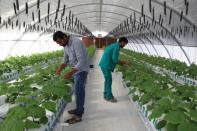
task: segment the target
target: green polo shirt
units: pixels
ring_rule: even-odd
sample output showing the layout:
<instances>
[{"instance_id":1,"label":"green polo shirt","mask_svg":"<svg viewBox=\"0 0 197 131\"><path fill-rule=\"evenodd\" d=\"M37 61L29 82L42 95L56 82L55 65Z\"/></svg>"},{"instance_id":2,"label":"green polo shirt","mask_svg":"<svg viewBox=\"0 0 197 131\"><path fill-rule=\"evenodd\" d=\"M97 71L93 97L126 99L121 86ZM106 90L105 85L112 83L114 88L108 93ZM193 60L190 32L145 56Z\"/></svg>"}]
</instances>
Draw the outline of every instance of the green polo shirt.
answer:
<instances>
[{"instance_id":1,"label":"green polo shirt","mask_svg":"<svg viewBox=\"0 0 197 131\"><path fill-rule=\"evenodd\" d=\"M116 42L117 43L113 43L105 48L103 55L99 63L99 66L102 68L108 69L113 71L115 67L119 60L119 56L120 44Z\"/></svg>"}]
</instances>

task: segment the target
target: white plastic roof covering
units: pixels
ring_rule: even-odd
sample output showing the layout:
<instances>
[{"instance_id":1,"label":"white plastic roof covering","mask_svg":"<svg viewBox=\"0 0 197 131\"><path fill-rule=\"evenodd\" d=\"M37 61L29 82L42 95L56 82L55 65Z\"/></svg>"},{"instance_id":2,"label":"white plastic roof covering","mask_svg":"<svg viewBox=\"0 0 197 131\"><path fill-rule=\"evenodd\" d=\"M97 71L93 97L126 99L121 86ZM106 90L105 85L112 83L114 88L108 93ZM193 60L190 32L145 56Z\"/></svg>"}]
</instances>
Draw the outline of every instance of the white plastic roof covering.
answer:
<instances>
[{"instance_id":1,"label":"white plastic roof covering","mask_svg":"<svg viewBox=\"0 0 197 131\"><path fill-rule=\"evenodd\" d=\"M3 33L8 30L12 32L11 28L5 28L2 23L10 17L15 23L17 20L22 23L25 21L28 24L34 24L43 26L53 28L57 30L62 30L62 28L46 25L45 18L48 12L48 3L50 3L50 19L53 21L55 17L57 6L58 8L58 1L60 1L60 6L58 16L59 21L63 10L63 6L66 5L65 15L64 14L63 20L64 22L67 15L68 16L70 9L76 18L77 17L91 32L98 31L112 32L117 26L128 18L136 14L136 21L140 22L141 12L143 4L144 8L144 14L147 21L151 22L153 18L152 12L150 12L150 1L151 1L151 7L155 9L155 21L159 21L160 14L163 20L163 26L156 26L156 28L151 27L149 31L147 29L145 33L154 32L157 38L153 39L149 38L144 32L136 34L129 33L125 35L129 38L130 43L133 47L133 50L139 48L138 51L147 52L145 53L152 52L147 50L149 47L154 47L152 45L160 47L166 52L168 57L173 57L168 45L179 46L178 48L183 55L186 60L190 63L195 60L187 58L189 53L185 47L197 47L197 42L196 44L197 36L197 0L23 0L19 0L19 11L17 11L17 15L15 15L13 3L16 3L17 0L0 0L0 14L2 21L0 25L0 32ZM164 38L159 36L156 32L162 30L167 30L169 35ZM35 22L38 20L38 16L37 1L41 1L40 2L41 23ZM186 27L190 30L185 32L185 36L183 33L179 36L181 27L182 32L184 31L184 27ZM28 4L28 16L25 12L25 5L26 1ZM24 39L23 30L18 33L22 35L16 39ZM170 10L173 12L172 17L171 24L169 24ZM166 12L166 16L164 13L164 2L166 2ZM35 20L33 23L32 19L32 12L34 12ZM181 11L183 12L183 17L181 22L180 19ZM187 10L187 4L188 6L188 14L186 14ZM145 35L146 38L141 36L141 35ZM175 31L172 33L172 29ZM156 50L159 52L159 49ZM39 39L39 37L35 39ZM149 52L144 51L146 50Z\"/></svg>"},{"instance_id":2,"label":"white plastic roof covering","mask_svg":"<svg viewBox=\"0 0 197 131\"><path fill-rule=\"evenodd\" d=\"M70 9L75 15L78 18L87 26L90 31L101 30L108 32L118 25L120 22L124 20L128 17L135 11L140 13L142 4L144 5L144 11L146 15L152 18L151 14L149 11L149 0L60 0L60 9L62 12L63 5L66 5L66 12L68 13ZM23 12L15 17L16 18L22 21L24 20L28 23L32 22L31 12L35 12L35 20L37 17L37 0L19 0L19 12ZM152 7L155 7L155 18L158 19L161 13L163 17L163 2L166 1L168 7L173 9L173 11L180 13L182 9L185 14L185 0L152 0ZM3 19L8 17L15 16L14 11L13 3L14 3L18 0L0 0L0 8L1 6L0 13ZM196 25L197 21L197 0L186 0L189 4L189 13L187 16L183 15L188 21ZM58 4L58 0L40 0L41 17L47 15L48 3L51 3L50 14L56 11ZM171 26L183 24L190 24L187 22L179 22L179 16L173 14L173 21ZM28 2L29 9L29 13L27 16L25 13L25 3ZM164 22L168 23L168 17L169 11L167 8L167 15L164 19ZM55 13L51 16L51 17L55 17ZM45 24L44 19L42 24Z\"/></svg>"}]
</instances>

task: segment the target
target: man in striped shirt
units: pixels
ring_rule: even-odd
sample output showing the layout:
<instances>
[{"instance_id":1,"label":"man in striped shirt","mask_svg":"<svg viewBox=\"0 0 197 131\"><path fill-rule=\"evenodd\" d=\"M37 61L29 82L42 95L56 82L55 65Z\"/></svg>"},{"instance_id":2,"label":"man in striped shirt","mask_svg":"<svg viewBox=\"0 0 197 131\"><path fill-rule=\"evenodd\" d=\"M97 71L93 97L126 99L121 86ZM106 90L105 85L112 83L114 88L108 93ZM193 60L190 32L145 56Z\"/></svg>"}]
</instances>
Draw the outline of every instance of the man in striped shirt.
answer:
<instances>
[{"instance_id":1,"label":"man in striped shirt","mask_svg":"<svg viewBox=\"0 0 197 131\"><path fill-rule=\"evenodd\" d=\"M84 112L85 91L85 85L88 73L89 68L88 55L87 49L81 40L72 36L67 35L60 31L56 31L53 36L53 40L59 45L64 47L64 56L62 60L62 63L55 73L58 75L60 75L62 70L67 66L69 66L73 69L72 70L65 74L65 78L67 79L71 79L69 78L74 77L74 91L76 99L76 109L69 110L68 112L69 114L73 114L73 117L67 120L66 122L70 124L73 124L82 120L82 115Z\"/></svg>"}]
</instances>

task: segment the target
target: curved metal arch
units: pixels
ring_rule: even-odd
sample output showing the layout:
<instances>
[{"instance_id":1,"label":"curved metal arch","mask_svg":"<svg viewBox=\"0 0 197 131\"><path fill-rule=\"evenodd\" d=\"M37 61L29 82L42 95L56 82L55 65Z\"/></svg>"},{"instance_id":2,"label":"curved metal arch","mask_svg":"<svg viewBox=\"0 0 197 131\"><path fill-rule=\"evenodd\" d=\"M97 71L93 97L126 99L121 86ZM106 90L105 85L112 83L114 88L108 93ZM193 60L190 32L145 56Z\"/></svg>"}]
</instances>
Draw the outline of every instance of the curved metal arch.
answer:
<instances>
[{"instance_id":1,"label":"curved metal arch","mask_svg":"<svg viewBox=\"0 0 197 131\"><path fill-rule=\"evenodd\" d=\"M17 15L19 15L26 11L25 6L24 7L21 11L19 11L16 16L14 13L13 17L12 15L10 19L11 19L11 20L17 17L19 16ZM28 5L28 7L29 9L35 6L37 6L37 1L36 1L30 5ZM40 0L40 3L46 2L48 0ZM4 25L1 25L0 28L1 29Z\"/></svg>"},{"instance_id":2,"label":"curved metal arch","mask_svg":"<svg viewBox=\"0 0 197 131\"><path fill-rule=\"evenodd\" d=\"M151 44L153 43L149 40L149 38L144 35L144 38L145 36L146 40L148 40L148 41L152 46L157 55L158 57L159 55L159 54L156 49L154 45L155 44ZM94 18L99 17L101 16L93 16L84 18L82 18L88 20L90 18ZM113 19L115 18L109 17L105 17L104 18L108 18ZM122 20L116 19L115 20L119 21L117 20L121 21ZM81 18L80 20L82 20ZM102 18L103 18L103 17L102 17Z\"/></svg>"},{"instance_id":3,"label":"curved metal arch","mask_svg":"<svg viewBox=\"0 0 197 131\"><path fill-rule=\"evenodd\" d=\"M173 11L176 15L180 16L181 13L179 11L168 5L167 4L166 2L166 8ZM187 16L186 18L183 14L182 18L191 25L193 25L191 26L195 25L195 22L192 22L190 19L189 20ZM152 0L152 2L153 2L160 5L161 6L163 6L163 3L157 0Z\"/></svg>"},{"instance_id":4,"label":"curved metal arch","mask_svg":"<svg viewBox=\"0 0 197 131\"><path fill-rule=\"evenodd\" d=\"M139 52L138 48L135 45L133 46L133 43L129 43L128 45L134 48L133 49L135 51ZM135 48L134 47L135 47Z\"/></svg>"},{"instance_id":5,"label":"curved metal arch","mask_svg":"<svg viewBox=\"0 0 197 131\"><path fill-rule=\"evenodd\" d=\"M155 47L151 40L146 36L144 34L145 39L151 44L157 55L158 56L160 56Z\"/></svg>"},{"instance_id":6,"label":"curved metal arch","mask_svg":"<svg viewBox=\"0 0 197 131\"><path fill-rule=\"evenodd\" d=\"M132 49L130 50L134 50L133 46L130 46L132 45L128 43L128 47Z\"/></svg>"},{"instance_id":7,"label":"curved metal arch","mask_svg":"<svg viewBox=\"0 0 197 131\"><path fill-rule=\"evenodd\" d=\"M166 50L170 58L171 58L171 56L168 50L165 46L164 44L158 36L157 38L157 35L153 32L150 30L148 31L151 31L153 33L160 42L164 47ZM109 13L113 13L114 14L114 12L107 12ZM122 14L117 14L119 15L123 16L122 15ZM126 16L124 17L129 17L127 16ZM139 23L140 22L136 21L137 22ZM115 13L116 14L118 13ZM144 51L143 50L143 52L144 52Z\"/></svg>"},{"instance_id":8,"label":"curved metal arch","mask_svg":"<svg viewBox=\"0 0 197 131\"><path fill-rule=\"evenodd\" d=\"M154 34L156 37L164 47L167 52L167 53L169 56L169 58L172 58L170 52L169 51L165 46L164 42L158 37L156 35L154 32L147 28L147 29L153 33L154 33ZM122 14L113 12L103 11L103 12L107 13L105 12L115 14L122 16L129 17ZM88 13L92 13L90 12L83 12L79 13L80 15ZM137 20L136 21L137 23L141 23ZM98 11L92 11L95 12L100 12ZM63 20L64 20L64 19L63 18Z\"/></svg>"},{"instance_id":9,"label":"curved metal arch","mask_svg":"<svg viewBox=\"0 0 197 131\"><path fill-rule=\"evenodd\" d=\"M107 21L101 21L101 24L102 24L101 27L107 28L105 27L113 26L113 27L117 25L116 23L110 23ZM90 25L96 25L100 24L100 22L96 21L89 21L91 22L86 22ZM97 23L96 24L96 22L97 22ZM90 27L89 26L89 28L90 28Z\"/></svg>"},{"instance_id":10,"label":"curved metal arch","mask_svg":"<svg viewBox=\"0 0 197 131\"><path fill-rule=\"evenodd\" d=\"M172 60L172 57L168 49L160 38L155 34L154 35L158 40L164 48L166 51L170 59L171 58ZM156 52L157 52L155 46L154 48ZM158 56L160 56L159 54ZM153 43L153 45L154 45L154 44ZM158 54L159 53L157 53L157 54Z\"/></svg>"},{"instance_id":11,"label":"curved metal arch","mask_svg":"<svg viewBox=\"0 0 197 131\"><path fill-rule=\"evenodd\" d=\"M82 21L88 20L94 18L99 18L99 16L94 16L90 17L85 17L82 19L78 18L80 19L80 21L84 22ZM113 20L120 21L121 23L122 20L111 17L101 17L105 19L105 18Z\"/></svg>"},{"instance_id":12,"label":"curved metal arch","mask_svg":"<svg viewBox=\"0 0 197 131\"><path fill-rule=\"evenodd\" d=\"M147 28L145 29L148 29L151 33L155 34L154 35L159 41L163 46L164 47L166 51L169 56L169 58L173 58L172 57L169 51L166 47L164 43L154 32ZM122 14L113 12L107 12L110 13L115 14L123 16L125 15ZM92 13L90 12L82 12L79 14L88 13ZM137 20L136 21L139 25L140 22ZM127 17L129 16L125 16L126 17ZM99 12L98 10L97 12ZM103 12L105 12L104 10ZM64 19L63 18L63 20L64 20Z\"/></svg>"},{"instance_id":13,"label":"curved metal arch","mask_svg":"<svg viewBox=\"0 0 197 131\"><path fill-rule=\"evenodd\" d=\"M142 43L144 46L144 42L138 37L133 38L135 37L131 37L131 39L133 39L137 42L138 42L139 46L143 49L141 45L139 45ZM151 55L151 54L147 47L145 45L146 50L147 50L149 55ZM140 40L141 42L140 44L139 42ZM138 40L139 40L139 41L138 41Z\"/></svg>"},{"instance_id":14,"label":"curved metal arch","mask_svg":"<svg viewBox=\"0 0 197 131\"><path fill-rule=\"evenodd\" d=\"M191 62L187 55L185 51L182 47L182 44L178 41L176 37L173 36L169 30L169 29L164 26L161 26L158 21L155 20L156 23L162 28L166 30L169 35L170 33L170 35L175 41L181 49L186 58L190 65L191 63ZM106 5L118 7L129 10L135 12L139 14L141 14L141 12L137 10L132 8L126 7L120 5L110 4L104 3L101 5ZM151 20L153 19L151 17L144 14L145 17ZM99 3L90 3L85 5L92 5L90 4L94 5ZM79 5L81 6L84 4Z\"/></svg>"},{"instance_id":15,"label":"curved metal arch","mask_svg":"<svg viewBox=\"0 0 197 131\"><path fill-rule=\"evenodd\" d=\"M179 46L184 54L190 65L191 63L191 62L187 55L185 51L182 47L181 43L177 40L177 38L173 36L167 28L163 26L160 26L160 27L165 29L175 41ZM118 7L129 10L135 12L139 14L141 14L141 12L137 10L132 8L126 7L119 5L112 4L102 3L102 5L106 5ZM85 4L85 6L90 5L97 5L101 3L87 3L83 4L75 5L73 6L65 8L68 9L76 7L84 6ZM145 15L145 17L146 17L151 20L153 19L149 16ZM55 10L54 12L49 14L50 15L51 15L55 14ZM158 21L154 21L159 25L160 25ZM41 22L44 18L46 17L42 18L41 17ZM59 10L60 11L64 10L63 9L63 8ZM45 0L41 1L44 2L44 1ZM34 25L36 23L35 21Z\"/></svg>"},{"instance_id":16,"label":"curved metal arch","mask_svg":"<svg viewBox=\"0 0 197 131\"><path fill-rule=\"evenodd\" d=\"M191 62L187 55L185 51L182 47L182 44L178 41L176 37L173 36L169 30L169 29L164 26L161 26L158 21L155 20L156 23L162 28L166 30L169 35L170 33L170 35L175 41L181 49L186 58L190 65L191 63ZM133 11L139 14L141 14L141 12L132 8L122 6L113 4L109 4L103 3L103 5L108 5L122 8L127 9L131 11ZM144 16L151 20L153 19L151 17L144 14Z\"/></svg>"},{"instance_id":17,"label":"curved metal arch","mask_svg":"<svg viewBox=\"0 0 197 131\"><path fill-rule=\"evenodd\" d=\"M137 44L135 45L138 45L144 54L145 52L140 44L136 39L132 37L132 38L129 39L132 40L130 39L134 40Z\"/></svg>"},{"instance_id":18,"label":"curved metal arch","mask_svg":"<svg viewBox=\"0 0 197 131\"><path fill-rule=\"evenodd\" d=\"M175 36L173 36L169 30L169 29L164 26L161 26L158 21L155 20L156 23L162 28L166 30L169 35L170 33L170 35L178 45L182 51L187 60L190 65L191 63L191 62L188 56L187 55L187 54L183 48L182 49L182 45ZM109 4L110 5L113 6L111 5L124 8L135 12L139 14L140 13L141 15L141 12L140 12L136 10L134 10L130 8L124 7L117 5ZM153 19L149 16L145 15L145 17L149 18L148 19L152 20ZM106 4L104 5L108 5L108 4ZM169 52L168 54L170 54Z\"/></svg>"},{"instance_id":19,"label":"curved metal arch","mask_svg":"<svg viewBox=\"0 0 197 131\"><path fill-rule=\"evenodd\" d=\"M27 55L30 49L31 51L33 44L34 46L34 43L38 42L38 41L43 34L44 33L40 33L38 37L37 39L36 37L36 41L32 42L30 46L26 51Z\"/></svg>"},{"instance_id":20,"label":"curved metal arch","mask_svg":"<svg viewBox=\"0 0 197 131\"><path fill-rule=\"evenodd\" d=\"M142 34L144 38L142 39L148 41L154 50L158 57L159 56L160 56L155 47L151 40L146 36L143 34Z\"/></svg>"},{"instance_id":21,"label":"curved metal arch","mask_svg":"<svg viewBox=\"0 0 197 131\"><path fill-rule=\"evenodd\" d=\"M167 52L167 54L170 56L168 57L172 59L172 57L169 51L166 46L163 45L165 45L161 39L156 35L154 33L154 36L158 39L160 43L162 43L163 46Z\"/></svg>"},{"instance_id":22,"label":"curved metal arch","mask_svg":"<svg viewBox=\"0 0 197 131\"><path fill-rule=\"evenodd\" d=\"M94 24L101 23L98 21L90 21L85 23L87 23L87 24L91 23L93 24L96 23ZM116 25L118 24L113 22L109 23L109 21L101 21L102 24L103 23L107 23Z\"/></svg>"},{"instance_id":23,"label":"curved metal arch","mask_svg":"<svg viewBox=\"0 0 197 131\"><path fill-rule=\"evenodd\" d=\"M137 50L139 53L140 51L133 40L131 39L127 39L130 41L131 41ZM144 53L142 49L141 51Z\"/></svg>"},{"instance_id":24,"label":"curved metal arch","mask_svg":"<svg viewBox=\"0 0 197 131\"><path fill-rule=\"evenodd\" d=\"M114 12L108 11L101 11L104 13L109 13L118 15L124 17L129 17L126 15ZM93 10L95 11L82 12L74 15L77 16L90 13L101 12L99 11Z\"/></svg>"},{"instance_id":25,"label":"curved metal arch","mask_svg":"<svg viewBox=\"0 0 197 131\"><path fill-rule=\"evenodd\" d=\"M149 53L151 56L151 53L144 41L140 38L139 37L135 37L138 39L142 42Z\"/></svg>"},{"instance_id":26,"label":"curved metal arch","mask_svg":"<svg viewBox=\"0 0 197 131\"><path fill-rule=\"evenodd\" d=\"M149 28L145 27L146 29L152 33L153 33L153 34L159 41L166 51L170 59L171 58L172 60L172 57L169 51L162 40L151 30ZM135 21L139 24L141 23L137 20ZM129 36L130 36L130 35L129 34Z\"/></svg>"},{"instance_id":27,"label":"curved metal arch","mask_svg":"<svg viewBox=\"0 0 197 131\"><path fill-rule=\"evenodd\" d=\"M100 2L98 3L87 3L76 5L69 7L68 7L65 9L72 8L85 5L93 5L91 4L96 5L94 4L99 5L101 4ZM166 5L166 9L167 8L173 11L175 14L180 15L180 12L179 12L175 9L174 8L169 6L170 5ZM188 17L183 16L183 19L187 22L192 25L196 25L194 23L196 22L193 22L187 18ZM163 3L157 0L152 0L152 2L156 3L162 6L163 6ZM37 5L37 1L35 1L35 2L30 5L29 4L29 9ZM24 12L25 12L25 7L20 11L18 13L19 15ZM40 3L47 2L47 0L40 0ZM13 19L18 16L14 15L10 18ZM107 3L103 3L102 1L102 6L103 5L107 5ZM127 8L129 7L120 6L120 7ZM118 6L117 4L116 6ZM136 10L135 8L134 10ZM1 29L1 25L0 27ZM111 7L111 4L110 5Z\"/></svg>"},{"instance_id":28,"label":"curved metal arch","mask_svg":"<svg viewBox=\"0 0 197 131\"><path fill-rule=\"evenodd\" d=\"M11 48L8 53L6 57L9 56L10 56L10 55L12 51L19 41L16 41ZM25 34L27 32L23 32L22 36L21 34L20 37L18 39L20 40Z\"/></svg>"},{"instance_id":29,"label":"curved metal arch","mask_svg":"<svg viewBox=\"0 0 197 131\"><path fill-rule=\"evenodd\" d=\"M114 28L116 25L114 24L107 23L100 25L105 28L109 28L110 27ZM94 25L98 25L98 24L91 22L88 24L90 25L89 28L93 27L91 26ZM54 26L54 25L53 24L53 26Z\"/></svg>"},{"instance_id":30,"label":"curved metal arch","mask_svg":"<svg viewBox=\"0 0 197 131\"><path fill-rule=\"evenodd\" d=\"M102 12L113 14L117 14L115 15L121 16L126 18L129 17L123 14L112 12L104 11ZM91 12L83 12L79 13L79 15L82 15L88 13L97 12L101 12L99 11L93 11ZM61 20L64 21L66 19L64 18ZM56 24L54 24L50 27L52 27ZM74 14L77 15L78 15L78 14ZM42 19L44 19L43 17ZM111 24L110 23L110 25L111 25ZM102 26L103 26L103 25L102 24Z\"/></svg>"}]
</instances>

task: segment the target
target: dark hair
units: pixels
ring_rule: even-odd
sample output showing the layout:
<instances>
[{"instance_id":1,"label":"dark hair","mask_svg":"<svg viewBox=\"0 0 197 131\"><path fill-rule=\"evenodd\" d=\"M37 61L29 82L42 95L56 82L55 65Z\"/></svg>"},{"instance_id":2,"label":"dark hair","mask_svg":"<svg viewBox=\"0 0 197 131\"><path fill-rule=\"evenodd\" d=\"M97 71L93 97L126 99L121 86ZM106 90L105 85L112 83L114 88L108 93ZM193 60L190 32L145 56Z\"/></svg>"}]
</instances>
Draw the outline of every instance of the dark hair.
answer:
<instances>
[{"instance_id":1,"label":"dark hair","mask_svg":"<svg viewBox=\"0 0 197 131\"><path fill-rule=\"evenodd\" d=\"M128 39L126 37L123 37L119 38L119 42L118 40L119 43L123 42L128 43Z\"/></svg>"},{"instance_id":2,"label":"dark hair","mask_svg":"<svg viewBox=\"0 0 197 131\"><path fill-rule=\"evenodd\" d=\"M66 37L67 35L61 31L56 31L53 35L53 41L56 41L58 38L63 39L65 35Z\"/></svg>"}]
</instances>

